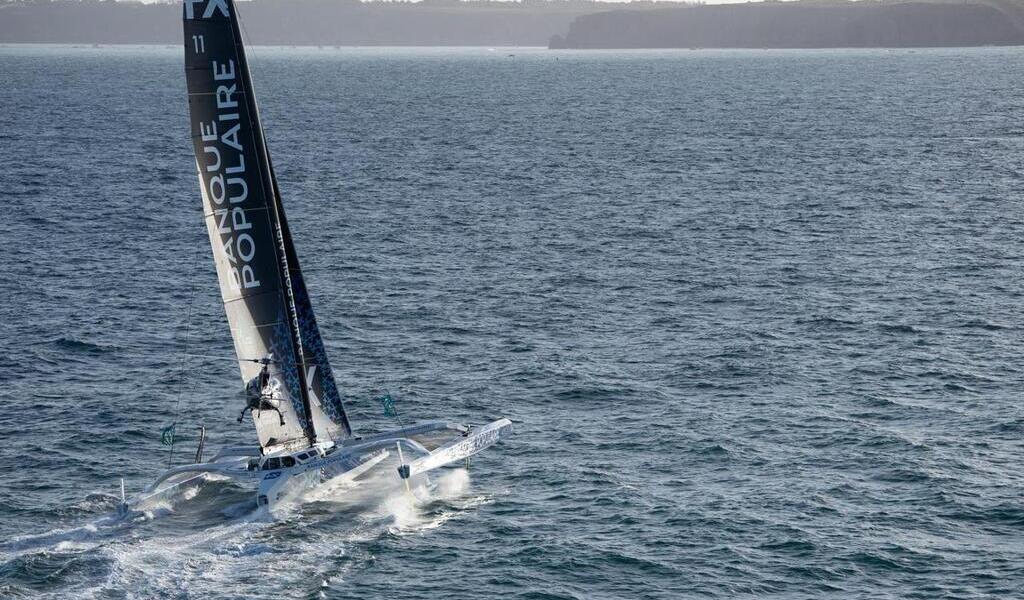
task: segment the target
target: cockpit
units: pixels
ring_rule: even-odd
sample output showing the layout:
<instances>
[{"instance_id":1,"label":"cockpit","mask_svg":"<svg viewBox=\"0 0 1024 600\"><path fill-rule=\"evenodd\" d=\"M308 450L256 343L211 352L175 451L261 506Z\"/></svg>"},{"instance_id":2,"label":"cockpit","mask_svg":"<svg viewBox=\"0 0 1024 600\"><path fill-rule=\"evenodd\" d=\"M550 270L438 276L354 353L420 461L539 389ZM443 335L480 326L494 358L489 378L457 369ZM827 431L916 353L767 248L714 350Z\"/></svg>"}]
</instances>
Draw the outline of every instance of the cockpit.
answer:
<instances>
[{"instance_id":1,"label":"cockpit","mask_svg":"<svg viewBox=\"0 0 1024 600\"><path fill-rule=\"evenodd\" d=\"M246 469L249 471L270 471L285 468L290 468L318 457L318 451L312 448L294 455L282 456L274 456L258 458L253 458L248 461Z\"/></svg>"}]
</instances>

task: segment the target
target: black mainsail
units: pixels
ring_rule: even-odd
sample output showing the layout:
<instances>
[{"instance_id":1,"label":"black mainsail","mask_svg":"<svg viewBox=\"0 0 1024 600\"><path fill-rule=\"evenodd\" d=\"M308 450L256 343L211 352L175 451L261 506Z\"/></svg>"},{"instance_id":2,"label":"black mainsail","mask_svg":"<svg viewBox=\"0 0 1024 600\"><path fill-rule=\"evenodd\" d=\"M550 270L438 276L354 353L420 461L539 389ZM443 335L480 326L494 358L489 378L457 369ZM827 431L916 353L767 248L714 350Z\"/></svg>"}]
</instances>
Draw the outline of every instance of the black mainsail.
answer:
<instances>
[{"instance_id":1,"label":"black mainsail","mask_svg":"<svg viewBox=\"0 0 1024 600\"><path fill-rule=\"evenodd\" d=\"M258 378L262 367L257 361L268 359L274 399L279 400L279 413L266 410L253 413L259 440L265 451L304 446L325 438L334 439L350 435L351 431L318 329L281 203L257 108L233 0L184 0L185 63L192 136L202 193L205 219L215 259L223 300L244 383Z\"/></svg>"}]
</instances>

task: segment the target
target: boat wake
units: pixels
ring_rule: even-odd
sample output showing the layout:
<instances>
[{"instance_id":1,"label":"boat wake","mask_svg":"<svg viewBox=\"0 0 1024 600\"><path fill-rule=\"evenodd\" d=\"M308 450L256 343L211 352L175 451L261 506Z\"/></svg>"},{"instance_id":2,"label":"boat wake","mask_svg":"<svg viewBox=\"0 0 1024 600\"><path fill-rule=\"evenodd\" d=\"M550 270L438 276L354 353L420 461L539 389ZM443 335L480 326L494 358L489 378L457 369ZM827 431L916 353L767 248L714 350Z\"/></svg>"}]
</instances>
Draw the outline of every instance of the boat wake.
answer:
<instances>
[{"instance_id":1,"label":"boat wake","mask_svg":"<svg viewBox=\"0 0 1024 600\"><path fill-rule=\"evenodd\" d=\"M436 528L456 515L457 511L447 510L444 505L463 499L469 486L469 475L465 469L455 469L438 476L432 485L416 485L411 487L411 491L400 489L393 490L378 506L373 514L384 520L392 519L388 531L393 534L410 534Z\"/></svg>"},{"instance_id":2,"label":"boat wake","mask_svg":"<svg viewBox=\"0 0 1024 600\"><path fill-rule=\"evenodd\" d=\"M332 486L322 486L307 493L302 499L310 511L328 513L357 520L369 526L371 530L380 529L391 534L410 534L438 527L461 511L485 503L487 497L469 497L470 477L467 469L457 468L447 470L431 478L424 476L412 476L408 490L400 479L395 478L392 469L381 469L356 482Z\"/></svg>"},{"instance_id":3,"label":"boat wake","mask_svg":"<svg viewBox=\"0 0 1024 600\"><path fill-rule=\"evenodd\" d=\"M373 562L373 548L391 538L425 533L490 500L485 496L472 494L469 473L463 469L448 469L433 477L413 476L408 491L391 469L380 469L355 482L319 487L272 514L257 507L250 492L228 480L210 479L195 483L172 498L140 506L123 516L109 510L117 504L114 496L93 504L106 512L85 524L22 537L0 545L1 568L10 572L38 570L39 563L65 571L83 571L67 579L81 597L104 597L130 589L142 597L179 594L239 597L266 594L268 582L262 575L271 564L277 574L270 585L286 596L320 595L319 587L342 585L350 572ZM70 590L54 591L55 598Z\"/></svg>"}]
</instances>

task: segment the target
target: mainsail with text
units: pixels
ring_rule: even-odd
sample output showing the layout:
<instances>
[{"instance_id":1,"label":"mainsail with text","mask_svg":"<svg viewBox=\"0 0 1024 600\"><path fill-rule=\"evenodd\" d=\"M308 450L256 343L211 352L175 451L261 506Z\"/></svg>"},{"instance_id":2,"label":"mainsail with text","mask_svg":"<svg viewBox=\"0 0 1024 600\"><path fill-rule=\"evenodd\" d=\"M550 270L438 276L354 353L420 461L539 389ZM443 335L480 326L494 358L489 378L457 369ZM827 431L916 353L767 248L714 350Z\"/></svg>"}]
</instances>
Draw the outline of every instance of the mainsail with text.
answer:
<instances>
[{"instance_id":1,"label":"mainsail with text","mask_svg":"<svg viewBox=\"0 0 1024 600\"><path fill-rule=\"evenodd\" d=\"M212 247L223 300L244 384L259 376L262 361L268 361L273 398L279 400L280 415L271 409L253 412L258 438L265 451L305 446L319 440L346 437L352 432L325 352L283 210L256 105L233 0L184 0L185 63L192 136L202 194L205 219Z\"/></svg>"}]
</instances>

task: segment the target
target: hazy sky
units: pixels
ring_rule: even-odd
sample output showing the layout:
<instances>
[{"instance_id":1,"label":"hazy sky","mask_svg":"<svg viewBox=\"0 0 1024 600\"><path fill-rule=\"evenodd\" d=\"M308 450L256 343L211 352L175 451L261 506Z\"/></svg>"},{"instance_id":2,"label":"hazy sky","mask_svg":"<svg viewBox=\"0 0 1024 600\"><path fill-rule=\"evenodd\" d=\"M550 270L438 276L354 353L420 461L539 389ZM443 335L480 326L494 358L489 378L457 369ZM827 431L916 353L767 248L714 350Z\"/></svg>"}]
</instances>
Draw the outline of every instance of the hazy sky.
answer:
<instances>
[{"instance_id":1,"label":"hazy sky","mask_svg":"<svg viewBox=\"0 0 1024 600\"><path fill-rule=\"evenodd\" d=\"M717 4L740 3L751 1L752 0L704 0L704 4ZM600 1L620 3L627 3L632 0L600 0ZM164 0L137 0L146 3L156 2ZM660 2L665 1L669 2L676 1L687 1L685 0L656 0ZM243 1L245 0L238 0Z\"/></svg>"}]
</instances>

